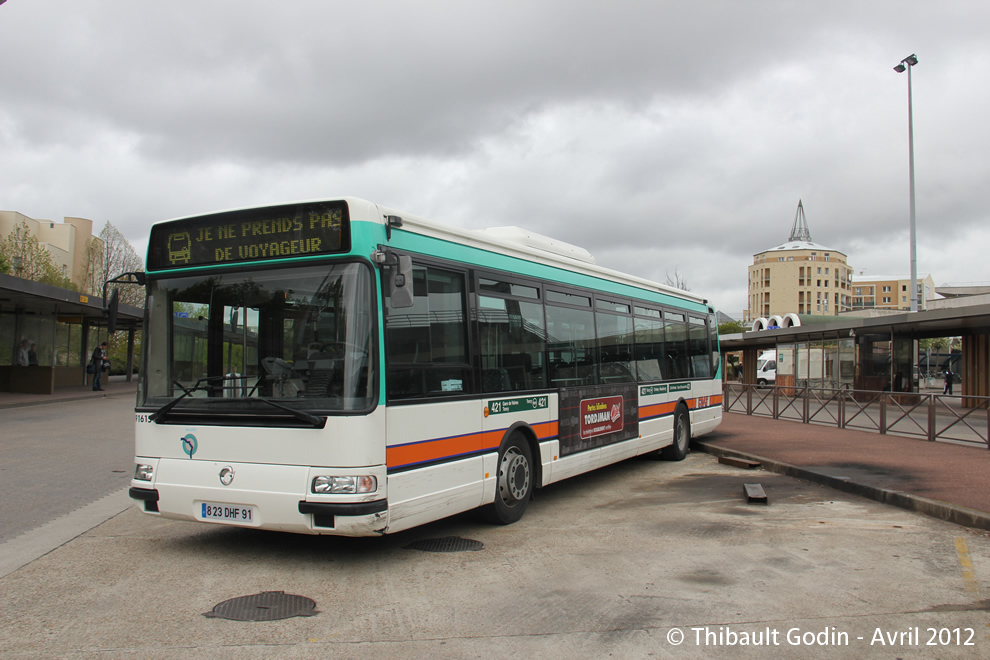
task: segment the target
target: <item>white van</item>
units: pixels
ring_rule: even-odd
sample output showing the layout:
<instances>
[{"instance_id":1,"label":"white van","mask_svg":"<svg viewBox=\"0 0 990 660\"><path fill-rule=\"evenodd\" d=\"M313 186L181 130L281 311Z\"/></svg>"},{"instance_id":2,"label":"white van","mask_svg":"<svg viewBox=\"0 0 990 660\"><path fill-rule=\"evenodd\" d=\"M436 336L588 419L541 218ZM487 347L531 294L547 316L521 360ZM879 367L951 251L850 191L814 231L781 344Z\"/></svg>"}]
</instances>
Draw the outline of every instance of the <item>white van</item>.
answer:
<instances>
[{"instance_id":1,"label":"white van","mask_svg":"<svg viewBox=\"0 0 990 660\"><path fill-rule=\"evenodd\" d=\"M770 350L762 353L758 359L757 366L757 384L761 387L775 384L776 368L776 351Z\"/></svg>"}]
</instances>

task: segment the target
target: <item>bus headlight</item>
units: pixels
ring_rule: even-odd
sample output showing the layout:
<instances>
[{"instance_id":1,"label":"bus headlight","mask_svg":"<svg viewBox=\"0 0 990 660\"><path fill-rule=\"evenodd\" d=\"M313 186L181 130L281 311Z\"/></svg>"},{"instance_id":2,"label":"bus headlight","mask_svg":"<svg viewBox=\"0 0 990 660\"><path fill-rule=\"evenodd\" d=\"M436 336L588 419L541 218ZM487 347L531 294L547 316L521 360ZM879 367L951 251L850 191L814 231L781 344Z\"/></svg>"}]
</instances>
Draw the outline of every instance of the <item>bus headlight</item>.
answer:
<instances>
[{"instance_id":1,"label":"bus headlight","mask_svg":"<svg viewBox=\"0 0 990 660\"><path fill-rule=\"evenodd\" d=\"M134 479L140 481L152 481L154 474L154 466L145 464L136 464L134 476Z\"/></svg>"},{"instance_id":2,"label":"bus headlight","mask_svg":"<svg viewBox=\"0 0 990 660\"><path fill-rule=\"evenodd\" d=\"M344 494L371 493L377 491L377 477L369 475L360 476L319 476L313 479L312 492L316 494Z\"/></svg>"}]
</instances>

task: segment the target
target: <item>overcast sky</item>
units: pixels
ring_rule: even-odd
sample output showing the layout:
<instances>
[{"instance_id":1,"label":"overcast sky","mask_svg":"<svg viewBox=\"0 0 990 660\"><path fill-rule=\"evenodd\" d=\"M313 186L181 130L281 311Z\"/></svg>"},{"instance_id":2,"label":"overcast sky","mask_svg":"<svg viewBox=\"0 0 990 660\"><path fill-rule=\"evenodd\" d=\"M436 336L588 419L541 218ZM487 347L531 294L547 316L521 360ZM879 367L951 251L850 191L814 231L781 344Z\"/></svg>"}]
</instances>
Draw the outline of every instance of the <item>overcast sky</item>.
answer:
<instances>
[{"instance_id":1,"label":"overcast sky","mask_svg":"<svg viewBox=\"0 0 990 660\"><path fill-rule=\"evenodd\" d=\"M599 264L660 281L676 273L725 312L738 317L746 305L746 270L754 254L786 242L801 198L813 241L846 253L854 270L870 275L909 273L908 79L892 67L913 52L919 56L913 75L919 273L930 272L936 282L990 282L988 188L990 181L990 3L984 0L812 1L435 0L188 0L165 3L128 0L8 0L0 5L0 208L51 221L74 215L117 226L143 256L153 221L240 206L351 194L438 221L470 228L516 225L588 248Z\"/></svg>"}]
</instances>

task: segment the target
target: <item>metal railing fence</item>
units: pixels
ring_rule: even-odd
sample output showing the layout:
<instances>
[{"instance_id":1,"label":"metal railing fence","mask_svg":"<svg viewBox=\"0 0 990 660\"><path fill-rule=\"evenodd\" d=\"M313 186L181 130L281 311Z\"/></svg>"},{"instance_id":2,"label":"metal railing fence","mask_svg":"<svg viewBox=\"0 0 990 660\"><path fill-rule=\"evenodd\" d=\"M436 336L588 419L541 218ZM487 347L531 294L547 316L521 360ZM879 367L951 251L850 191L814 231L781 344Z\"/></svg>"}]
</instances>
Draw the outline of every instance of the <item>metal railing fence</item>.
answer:
<instances>
[{"instance_id":1,"label":"metal railing fence","mask_svg":"<svg viewBox=\"0 0 990 660\"><path fill-rule=\"evenodd\" d=\"M806 384L792 387L761 387L749 384L723 383L723 411L858 430L923 438L933 442L937 440L982 445L990 449L990 397L956 396L931 393L895 393L825 387Z\"/></svg>"}]
</instances>

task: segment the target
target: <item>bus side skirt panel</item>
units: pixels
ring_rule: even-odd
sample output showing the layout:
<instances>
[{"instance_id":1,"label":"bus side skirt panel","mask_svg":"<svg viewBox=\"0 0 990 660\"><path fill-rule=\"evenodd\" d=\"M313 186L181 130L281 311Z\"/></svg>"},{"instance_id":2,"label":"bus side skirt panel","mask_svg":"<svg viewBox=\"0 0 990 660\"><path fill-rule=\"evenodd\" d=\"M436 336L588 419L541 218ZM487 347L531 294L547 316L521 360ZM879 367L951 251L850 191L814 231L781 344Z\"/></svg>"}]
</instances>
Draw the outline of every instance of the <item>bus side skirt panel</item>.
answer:
<instances>
[{"instance_id":1,"label":"bus side skirt panel","mask_svg":"<svg viewBox=\"0 0 990 660\"><path fill-rule=\"evenodd\" d=\"M497 454L487 454L389 475L389 522L388 533L393 533L476 508L484 504L488 485L487 480L482 478L486 465L495 465Z\"/></svg>"}]
</instances>

